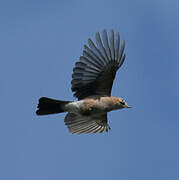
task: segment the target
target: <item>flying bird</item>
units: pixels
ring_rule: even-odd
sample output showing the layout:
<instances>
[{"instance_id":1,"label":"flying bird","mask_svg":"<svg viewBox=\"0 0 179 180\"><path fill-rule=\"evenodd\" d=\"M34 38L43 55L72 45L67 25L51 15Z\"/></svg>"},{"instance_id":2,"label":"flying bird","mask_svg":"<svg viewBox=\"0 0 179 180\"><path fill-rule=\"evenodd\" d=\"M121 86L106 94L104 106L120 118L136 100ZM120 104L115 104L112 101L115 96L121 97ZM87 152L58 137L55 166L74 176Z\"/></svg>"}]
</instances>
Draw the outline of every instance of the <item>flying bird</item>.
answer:
<instances>
[{"instance_id":1,"label":"flying bird","mask_svg":"<svg viewBox=\"0 0 179 180\"><path fill-rule=\"evenodd\" d=\"M36 113L38 115L46 115L67 112L67 114L64 121L68 128L70 133L76 134L87 133L108 132L110 128L108 124L107 113L114 110L125 108L131 108L122 98L118 97L112 97L111 92L114 79L117 71L122 65L125 59L125 55L124 50L125 46L125 42L124 40L120 42L120 36L118 31L115 35L113 30L110 31L110 35L108 36L107 32L108 31L104 30L101 37L98 31L96 34L96 45L89 37L88 42L88 46L84 44L83 54L75 65L72 76L71 87L73 93L74 91L74 96L79 99L76 101L67 101L57 100L45 97L40 97Z\"/></svg>"}]
</instances>

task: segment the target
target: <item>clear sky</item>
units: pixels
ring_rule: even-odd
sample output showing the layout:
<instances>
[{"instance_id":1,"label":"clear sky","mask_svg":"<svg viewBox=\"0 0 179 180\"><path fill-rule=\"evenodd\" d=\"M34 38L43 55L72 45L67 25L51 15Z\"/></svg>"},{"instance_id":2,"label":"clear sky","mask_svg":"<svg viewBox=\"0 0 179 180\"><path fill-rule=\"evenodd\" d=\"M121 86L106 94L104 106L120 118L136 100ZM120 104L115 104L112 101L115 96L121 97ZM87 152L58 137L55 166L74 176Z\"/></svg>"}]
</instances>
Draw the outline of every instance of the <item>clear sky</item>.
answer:
<instances>
[{"instance_id":1,"label":"clear sky","mask_svg":"<svg viewBox=\"0 0 179 180\"><path fill-rule=\"evenodd\" d=\"M179 38L179 0L173 0L98 0L63 0L59 1L35 0L27 1L0 0L0 107L1 111L0 120L0 179L5 180L92 180L100 179L107 180L179 180L179 175L179 52L178 48ZM71 75L74 64L82 53L83 46L89 37L93 39L97 31L101 31L105 28L120 31L121 38L126 40L126 59L122 67L118 72L114 84L112 94L123 98L134 108L126 109L109 113L109 123L112 129L109 133L89 135L73 135L68 133L63 121L65 114L61 114L41 117L35 115L38 98L44 96L65 100L75 100L71 92Z\"/></svg>"}]
</instances>

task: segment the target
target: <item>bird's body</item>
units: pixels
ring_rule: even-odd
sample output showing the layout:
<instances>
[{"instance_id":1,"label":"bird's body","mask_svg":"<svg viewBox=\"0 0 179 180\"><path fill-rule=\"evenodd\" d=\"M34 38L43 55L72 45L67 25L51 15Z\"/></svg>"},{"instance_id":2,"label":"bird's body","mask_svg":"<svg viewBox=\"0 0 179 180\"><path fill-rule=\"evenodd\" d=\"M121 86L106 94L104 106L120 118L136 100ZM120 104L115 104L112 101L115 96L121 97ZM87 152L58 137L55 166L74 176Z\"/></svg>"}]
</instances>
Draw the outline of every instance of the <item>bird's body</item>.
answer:
<instances>
[{"instance_id":1,"label":"bird's body","mask_svg":"<svg viewBox=\"0 0 179 180\"><path fill-rule=\"evenodd\" d=\"M38 110L36 111L37 115L45 115L59 113L64 112L68 112L64 120L70 132L78 134L85 133L92 133L108 131L110 128L107 122L107 113L110 111L125 108L130 108L127 104L122 98L116 97L111 97L111 91L113 82L117 71L122 65L124 61L125 57L124 50L125 43L123 40L120 47L120 37L117 31L115 39L113 29L111 32L109 39L105 29L102 34L102 41L99 33L96 33L96 46L91 39L88 39L89 47L85 45L83 52L83 56L80 57L80 61L76 62L74 69L73 68L72 80L71 82L72 86L71 88L74 93L74 96L78 98L78 101L64 101L52 99L43 97L39 99Z\"/></svg>"},{"instance_id":2,"label":"bird's body","mask_svg":"<svg viewBox=\"0 0 179 180\"><path fill-rule=\"evenodd\" d=\"M121 98L117 97L101 97L99 98L87 98L83 100L72 102L70 102L64 106L64 111L73 113L77 113L83 115L89 115L105 113L110 112L110 111L119 109L123 108L123 105L119 103L122 102Z\"/></svg>"}]
</instances>

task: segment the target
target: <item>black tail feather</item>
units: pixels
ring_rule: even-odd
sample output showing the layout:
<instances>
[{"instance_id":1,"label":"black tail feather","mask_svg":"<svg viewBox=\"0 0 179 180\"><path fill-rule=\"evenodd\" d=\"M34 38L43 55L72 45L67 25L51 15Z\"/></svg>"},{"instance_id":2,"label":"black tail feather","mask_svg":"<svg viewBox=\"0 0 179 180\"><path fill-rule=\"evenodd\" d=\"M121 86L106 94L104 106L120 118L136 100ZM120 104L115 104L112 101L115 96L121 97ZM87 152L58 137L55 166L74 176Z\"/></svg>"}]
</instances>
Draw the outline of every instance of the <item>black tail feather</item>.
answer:
<instances>
[{"instance_id":1,"label":"black tail feather","mask_svg":"<svg viewBox=\"0 0 179 180\"><path fill-rule=\"evenodd\" d=\"M52 99L50 98L42 97L39 99L39 103L37 107L39 109L36 112L37 115L43 115L54 114L64 112L64 105L70 102L71 101L64 101Z\"/></svg>"}]
</instances>

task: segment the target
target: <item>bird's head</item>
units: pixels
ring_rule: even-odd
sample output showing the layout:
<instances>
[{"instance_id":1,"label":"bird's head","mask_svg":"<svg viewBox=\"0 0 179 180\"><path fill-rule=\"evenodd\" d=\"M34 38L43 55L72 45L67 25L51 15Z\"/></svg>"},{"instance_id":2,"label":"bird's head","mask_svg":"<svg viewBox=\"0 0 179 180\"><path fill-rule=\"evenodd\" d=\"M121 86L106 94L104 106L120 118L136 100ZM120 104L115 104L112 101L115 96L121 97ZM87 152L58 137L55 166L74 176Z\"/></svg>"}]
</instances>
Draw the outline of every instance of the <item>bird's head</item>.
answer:
<instances>
[{"instance_id":1,"label":"bird's head","mask_svg":"<svg viewBox=\"0 0 179 180\"><path fill-rule=\"evenodd\" d=\"M128 105L122 98L118 97L112 97L113 102L117 110L118 109L126 108L130 108L132 107Z\"/></svg>"}]
</instances>

